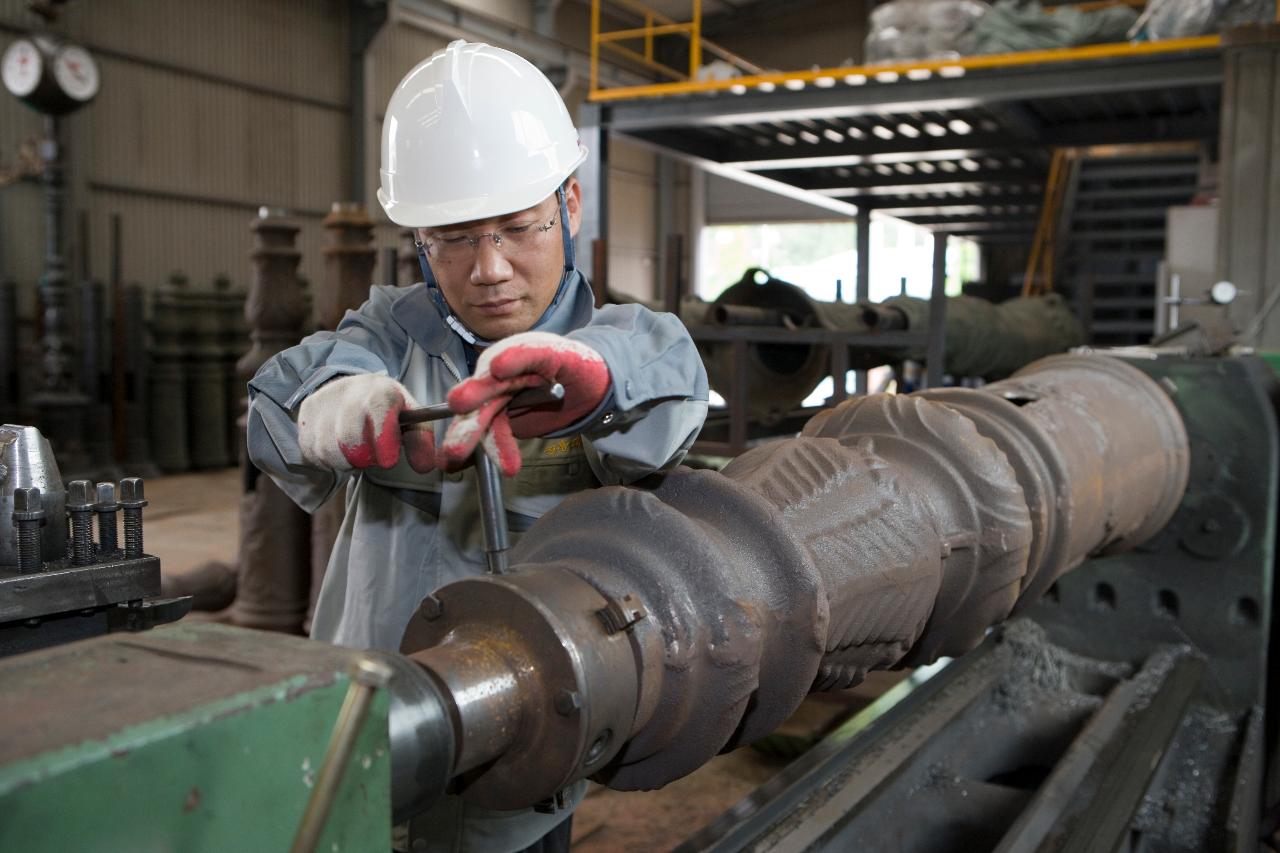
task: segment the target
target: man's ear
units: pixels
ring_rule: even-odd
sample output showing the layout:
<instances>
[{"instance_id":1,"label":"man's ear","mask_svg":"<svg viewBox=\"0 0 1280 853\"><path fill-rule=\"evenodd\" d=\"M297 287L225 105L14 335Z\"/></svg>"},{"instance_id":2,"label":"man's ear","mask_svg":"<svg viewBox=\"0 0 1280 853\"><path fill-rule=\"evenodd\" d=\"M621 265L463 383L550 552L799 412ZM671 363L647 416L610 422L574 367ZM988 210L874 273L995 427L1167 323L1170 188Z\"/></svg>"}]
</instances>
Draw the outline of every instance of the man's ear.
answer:
<instances>
[{"instance_id":1,"label":"man's ear","mask_svg":"<svg viewBox=\"0 0 1280 853\"><path fill-rule=\"evenodd\" d=\"M568 216L570 235L576 237L580 228L582 208L581 203L581 186L577 178L571 176L566 182L564 187Z\"/></svg>"}]
</instances>

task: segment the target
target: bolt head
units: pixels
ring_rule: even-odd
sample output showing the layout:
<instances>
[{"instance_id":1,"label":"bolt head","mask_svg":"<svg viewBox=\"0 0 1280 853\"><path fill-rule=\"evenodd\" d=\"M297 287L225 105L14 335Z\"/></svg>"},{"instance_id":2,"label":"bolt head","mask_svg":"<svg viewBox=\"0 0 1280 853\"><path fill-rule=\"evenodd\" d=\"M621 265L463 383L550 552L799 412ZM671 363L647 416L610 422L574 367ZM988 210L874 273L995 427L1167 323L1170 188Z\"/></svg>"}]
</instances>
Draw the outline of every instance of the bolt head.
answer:
<instances>
[{"instance_id":1,"label":"bolt head","mask_svg":"<svg viewBox=\"0 0 1280 853\"><path fill-rule=\"evenodd\" d=\"M434 595L429 595L423 599L420 605L420 611L427 620L433 621L439 618L443 613L443 603L439 598Z\"/></svg>"},{"instance_id":2,"label":"bolt head","mask_svg":"<svg viewBox=\"0 0 1280 853\"><path fill-rule=\"evenodd\" d=\"M581 699L579 694L575 691L563 689L556 694L554 701L554 706L557 713L567 716L580 709L581 705Z\"/></svg>"},{"instance_id":3,"label":"bolt head","mask_svg":"<svg viewBox=\"0 0 1280 853\"><path fill-rule=\"evenodd\" d=\"M116 496L116 488L114 483L107 482L97 483L96 490L96 499L97 505L101 508L113 509L117 505Z\"/></svg>"},{"instance_id":4,"label":"bolt head","mask_svg":"<svg viewBox=\"0 0 1280 853\"><path fill-rule=\"evenodd\" d=\"M119 486L119 499L122 504L139 505L145 505L144 482L142 478L134 477L121 479Z\"/></svg>"},{"instance_id":5,"label":"bolt head","mask_svg":"<svg viewBox=\"0 0 1280 853\"><path fill-rule=\"evenodd\" d=\"M43 511L43 504L39 488L33 487L17 488L13 493L14 513L30 513Z\"/></svg>"},{"instance_id":6,"label":"bolt head","mask_svg":"<svg viewBox=\"0 0 1280 853\"><path fill-rule=\"evenodd\" d=\"M68 510L86 510L91 508L94 498L93 484L87 480L75 480L68 483L66 501Z\"/></svg>"}]
</instances>

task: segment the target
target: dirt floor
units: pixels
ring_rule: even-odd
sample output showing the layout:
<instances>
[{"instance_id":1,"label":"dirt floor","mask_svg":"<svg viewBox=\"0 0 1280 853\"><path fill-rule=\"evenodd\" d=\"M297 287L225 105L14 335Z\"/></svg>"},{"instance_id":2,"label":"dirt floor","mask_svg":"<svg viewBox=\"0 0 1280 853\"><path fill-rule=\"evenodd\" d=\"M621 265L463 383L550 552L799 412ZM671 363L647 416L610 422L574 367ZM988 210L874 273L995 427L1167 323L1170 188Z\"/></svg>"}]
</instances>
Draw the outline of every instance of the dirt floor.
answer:
<instances>
[{"instance_id":1,"label":"dirt floor","mask_svg":"<svg viewBox=\"0 0 1280 853\"><path fill-rule=\"evenodd\" d=\"M582 853L644 853L670 850L723 813L784 767L803 748L875 699L904 676L897 673L875 673L855 690L811 696L769 742L717 757L698 771L657 791L619 792L594 785L574 816L573 849ZM230 470L154 478L145 484L150 505L145 513L146 550L160 558L164 573L184 574L213 559L234 565L237 544L240 479L238 470ZM192 618L210 618L205 614L192 614Z\"/></svg>"}]
</instances>

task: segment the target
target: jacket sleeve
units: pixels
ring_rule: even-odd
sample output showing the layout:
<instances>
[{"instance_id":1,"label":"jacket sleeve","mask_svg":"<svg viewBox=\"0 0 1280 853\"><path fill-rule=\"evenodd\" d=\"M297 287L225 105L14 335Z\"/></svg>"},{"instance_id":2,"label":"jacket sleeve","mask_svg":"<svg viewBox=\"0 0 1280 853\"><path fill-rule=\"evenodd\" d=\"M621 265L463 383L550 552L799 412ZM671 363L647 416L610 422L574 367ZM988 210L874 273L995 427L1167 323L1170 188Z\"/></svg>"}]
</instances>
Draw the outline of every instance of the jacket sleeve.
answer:
<instances>
[{"instance_id":1,"label":"jacket sleeve","mask_svg":"<svg viewBox=\"0 0 1280 853\"><path fill-rule=\"evenodd\" d=\"M588 457L598 478L606 485L627 484L655 472L678 466L703 425L708 407L708 381L703 363L684 325L672 314L654 312L638 304L610 305L596 311L587 326L569 332L566 336L590 346L603 355L612 376L612 391L600 408L573 429L587 439Z\"/></svg>"},{"instance_id":2,"label":"jacket sleeve","mask_svg":"<svg viewBox=\"0 0 1280 853\"><path fill-rule=\"evenodd\" d=\"M348 311L335 332L318 332L267 360L248 383L249 398L246 444L249 459L260 469L268 473L297 504L308 512L314 511L344 484L348 475L305 464L299 445L295 417L302 400L324 383L338 376L365 373L382 373L398 379L408 348L408 336L390 314L391 306L403 291L379 285L371 291L370 299L357 311Z\"/></svg>"}]
</instances>

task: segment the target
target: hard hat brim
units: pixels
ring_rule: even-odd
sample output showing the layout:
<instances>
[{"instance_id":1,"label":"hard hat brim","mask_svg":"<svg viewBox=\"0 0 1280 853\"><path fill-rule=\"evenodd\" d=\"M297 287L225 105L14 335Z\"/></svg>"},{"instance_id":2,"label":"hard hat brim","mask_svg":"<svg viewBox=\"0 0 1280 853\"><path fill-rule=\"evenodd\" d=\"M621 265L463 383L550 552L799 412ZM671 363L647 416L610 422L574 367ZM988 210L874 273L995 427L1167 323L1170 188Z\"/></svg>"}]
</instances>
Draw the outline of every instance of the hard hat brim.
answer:
<instances>
[{"instance_id":1,"label":"hard hat brim","mask_svg":"<svg viewBox=\"0 0 1280 853\"><path fill-rule=\"evenodd\" d=\"M467 199L455 199L435 204L409 203L393 201L382 186L376 191L377 199L392 222L407 228L427 228L492 218L518 212L534 206L553 194L558 187L586 160L588 153L586 146L579 143L578 156L561 175L555 175L505 193L492 193ZM387 182L384 174L384 187Z\"/></svg>"}]
</instances>

